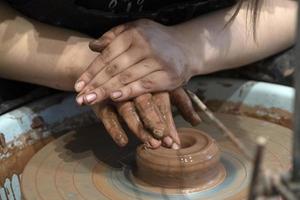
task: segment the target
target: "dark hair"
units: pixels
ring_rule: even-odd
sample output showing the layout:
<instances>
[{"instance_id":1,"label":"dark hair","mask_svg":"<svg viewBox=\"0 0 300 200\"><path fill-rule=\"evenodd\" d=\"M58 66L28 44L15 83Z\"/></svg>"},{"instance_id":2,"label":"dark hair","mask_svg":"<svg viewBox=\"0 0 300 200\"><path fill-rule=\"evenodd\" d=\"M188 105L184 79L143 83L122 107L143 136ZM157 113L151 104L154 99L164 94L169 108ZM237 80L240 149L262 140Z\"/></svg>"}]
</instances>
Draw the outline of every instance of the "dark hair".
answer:
<instances>
[{"instance_id":1,"label":"dark hair","mask_svg":"<svg viewBox=\"0 0 300 200\"><path fill-rule=\"evenodd\" d=\"M248 17L250 13L250 23L252 24L253 36L255 40L256 38L256 28L257 22L259 18L259 11L262 4L263 0L237 0L237 7L233 15L228 22L228 24L232 23L232 22L236 17L238 14L242 6L246 4L247 10L246 18L247 17Z\"/></svg>"}]
</instances>

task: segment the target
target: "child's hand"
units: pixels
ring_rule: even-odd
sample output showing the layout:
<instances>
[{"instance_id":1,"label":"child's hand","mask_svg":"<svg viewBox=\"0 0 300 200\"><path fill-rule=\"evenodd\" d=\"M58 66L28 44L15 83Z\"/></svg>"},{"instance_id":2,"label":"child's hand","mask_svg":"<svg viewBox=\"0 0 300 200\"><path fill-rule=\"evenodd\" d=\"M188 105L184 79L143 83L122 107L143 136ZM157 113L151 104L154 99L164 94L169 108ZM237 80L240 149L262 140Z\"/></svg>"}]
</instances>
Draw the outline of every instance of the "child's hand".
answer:
<instances>
[{"instance_id":1,"label":"child's hand","mask_svg":"<svg viewBox=\"0 0 300 200\"><path fill-rule=\"evenodd\" d=\"M189 66L186 53L182 50L180 42L173 38L170 28L161 25L148 20L140 20L132 23L116 27L106 33L99 39L90 43L90 48L94 51L100 52L100 54L80 77L75 85L76 91L80 93L77 99L78 104L94 104L102 101L110 97L115 101L127 100L145 93L163 91L170 91L180 86L189 80L193 73Z\"/></svg>"}]
</instances>

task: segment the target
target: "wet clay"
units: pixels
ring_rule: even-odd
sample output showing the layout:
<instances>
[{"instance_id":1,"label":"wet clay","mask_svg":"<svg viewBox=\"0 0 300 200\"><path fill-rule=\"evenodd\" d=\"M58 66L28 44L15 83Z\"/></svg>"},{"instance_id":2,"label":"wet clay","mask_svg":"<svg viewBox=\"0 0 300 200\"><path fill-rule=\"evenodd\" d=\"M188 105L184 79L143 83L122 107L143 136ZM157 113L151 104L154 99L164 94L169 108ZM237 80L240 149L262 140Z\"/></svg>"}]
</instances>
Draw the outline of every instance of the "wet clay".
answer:
<instances>
[{"instance_id":1,"label":"wet clay","mask_svg":"<svg viewBox=\"0 0 300 200\"><path fill-rule=\"evenodd\" d=\"M207 133L217 141L221 154L221 162L225 169L226 173L225 179L213 187L208 186L208 189L193 189L171 188L156 186L147 183L136 177L134 161L135 161L136 143L130 143L128 147L122 148L117 147L105 130L103 126L98 125L76 130L76 132L68 133L54 140L33 156L23 172L21 183L23 198L25 200L39 199L44 200L86 199L93 200L105 199L116 200L151 200L166 199L179 200L186 199L201 200L199 199L212 200L220 199L229 200L242 200L247 199L248 186L251 178L252 165L236 148L214 125L202 123L196 129ZM229 129L234 131L238 137L247 147L254 154L256 138L261 135L269 139L268 141L263 162L263 167L275 173L280 173L287 170L291 167L291 143L292 133L290 129L268 122L248 117L217 113L216 115ZM180 117L176 115L175 120L177 127L188 127L188 123ZM183 141L184 146L189 146L190 143ZM184 157L185 158L187 162L189 157ZM131 142L134 140L130 138Z\"/></svg>"},{"instance_id":2,"label":"wet clay","mask_svg":"<svg viewBox=\"0 0 300 200\"><path fill-rule=\"evenodd\" d=\"M138 178L151 185L167 188L193 188L206 189L214 186L222 182L225 177L225 170L220 161L220 151L215 140L203 132L199 130L191 128L182 128L178 130L182 145L181 149L177 150L170 149L163 147L154 150L146 148L143 146L138 147L136 156L137 170L135 174Z\"/></svg>"}]
</instances>

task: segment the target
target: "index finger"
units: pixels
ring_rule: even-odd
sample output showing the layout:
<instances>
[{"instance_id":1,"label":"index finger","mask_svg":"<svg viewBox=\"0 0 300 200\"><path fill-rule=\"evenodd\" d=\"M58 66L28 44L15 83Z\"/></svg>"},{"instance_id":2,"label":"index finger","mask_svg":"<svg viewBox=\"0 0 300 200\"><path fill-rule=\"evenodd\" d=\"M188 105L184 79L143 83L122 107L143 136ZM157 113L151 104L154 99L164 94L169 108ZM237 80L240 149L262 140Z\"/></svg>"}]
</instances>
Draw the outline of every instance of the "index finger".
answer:
<instances>
[{"instance_id":1,"label":"index finger","mask_svg":"<svg viewBox=\"0 0 300 200\"><path fill-rule=\"evenodd\" d=\"M180 145L180 141L176 127L174 122L172 113L171 109L171 105L169 95L167 92L161 92L153 95L153 100L156 105L157 105L166 123L166 135L170 137L179 147Z\"/></svg>"},{"instance_id":2,"label":"index finger","mask_svg":"<svg viewBox=\"0 0 300 200\"><path fill-rule=\"evenodd\" d=\"M150 93L146 93L148 94L145 94L135 98L134 101L135 104L137 109L138 109L139 115L142 119L145 125L145 127L149 129L155 138L160 139L164 138L165 128L165 124L160 112L158 108L154 103L152 99L152 95Z\"/></svg>"}]
</instances>

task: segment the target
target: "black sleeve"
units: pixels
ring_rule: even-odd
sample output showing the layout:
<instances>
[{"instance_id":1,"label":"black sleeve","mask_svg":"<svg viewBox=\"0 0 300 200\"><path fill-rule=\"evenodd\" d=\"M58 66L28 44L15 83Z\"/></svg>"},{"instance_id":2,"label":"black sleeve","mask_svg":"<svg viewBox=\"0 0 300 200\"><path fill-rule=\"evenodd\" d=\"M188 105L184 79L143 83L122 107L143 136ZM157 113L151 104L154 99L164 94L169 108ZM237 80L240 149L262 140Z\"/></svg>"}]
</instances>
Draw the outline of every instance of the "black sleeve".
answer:
<instances>
[{"instance_id":1,"label":"black sleeve","mask_svg":"<svg viewBox=\"0 0 300 200\"><path fill-rule=\"evenodd\" d=\"M17 4L21 5L19 4L24 4L30 1L31 0L7 0L10 4L15 5L19 5Z\"/></svg>"},{"instance_id":2,"label":"black sleeve","mask_svg":"<svg viewBox=\"0 0 300 200\"><path fill-rule=\"evenodd\" d=\"M174 1L178 3L165 4L167 6L157 7L157 6L151 10L146 9L139 11L126 12L123 10L127 7L120 5L120 11L116 10L115 12L108 11L104 8L103 8L105 0L102 0L101 4L93 4L90 2L97 2L101 0L90 0L85 2L82 0L7 0L13 7L25 15L40 21L41 22L78 31L89 35L96 38L101 36L102 33L117 25L143 18L147 18L158 22L165 25L172 25L184 22L201 15L219 9L234 5L237 0L188 0ZM130 1L128 0L123 0L122 3ZM153 0L148 0L150 1L154 4Z\"/></svg>"}]
</instances>

